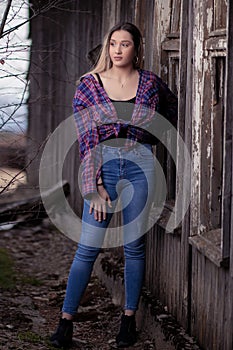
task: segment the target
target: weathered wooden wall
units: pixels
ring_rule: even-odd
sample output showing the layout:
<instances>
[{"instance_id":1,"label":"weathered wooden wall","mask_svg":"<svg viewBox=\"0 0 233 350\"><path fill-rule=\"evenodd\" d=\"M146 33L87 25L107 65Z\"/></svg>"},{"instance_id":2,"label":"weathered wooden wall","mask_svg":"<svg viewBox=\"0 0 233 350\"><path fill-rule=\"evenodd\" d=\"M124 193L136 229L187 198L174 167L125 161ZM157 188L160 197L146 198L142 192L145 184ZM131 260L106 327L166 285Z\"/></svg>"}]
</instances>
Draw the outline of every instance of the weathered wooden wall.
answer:
<instances>
[{"instance_id":1,"label":"weathered wooden wall","mask_svg":"<svg viewBox=\"0 0 233 350\"><path fill-rule=\"evenodd\" d=\"M230 94L231 89L229 81L232 71L231 47L232 43L232 5L223 1L194 1L182 1L154 2L153 12L155 17L146 14L152 30L146 33L145 41L157 43L157 58L151 61L151 56L146 62L151 70L155 61L160 68L160 74L175 92L178 87L179 103L179 131L191 153L193 162L193 177L189 179L183 178L185 163L178 149L177 164L177 179L180 183L190 180L190 186L192 192L189 215L185 215L180 234L176 235L168 233L160 226L156 227L148 236L146 285L172 312L186 329L197 338L203 349L231 349L233 345L233 320L232 315L233 305L231 264L229 266L230 248L233 233L231 212L232 184L232 110ZM157 154L163 164L164 154L158 149ZM158 13L162 19L158 25ZM177 75L177 63L180 69ZM166 167L171 165L166 162Z\"/></svg>"},{"instance_id":2,"label":"weathered wooden wall","mask_svg":"<svg viewBox=\"0 0 233 350\"><path fill-rule=\"evenodd\" d=\"M192 150L194 171L190 215L190 242L192 246L191 259L191 284L190 288L191 298L191 332L197 336L201 345L207 349L231 349L233 345L233 322L232 313L233 307L232 284L232 267L229 263L230 251L230 243L233 231L231 211L232 181L232 112L229 81L232 81L232 57L230 53L232 49L232 5L230 1L220 0L222 1L205 1L193 2L193 81L192 144Z\"/></svg>"},{"instance_id":3,"label":"weathered wooden wall","mask_svg":"<svg viewBox=\"0 0 233 350\"><path fill-rule=\"evenodd\" d=\"M233 76L233 19L233 7L230 1L220 0L115 0L89 1L67 1L64 10L51 9L46 15L33 20L31 24L31 37L33 42L30 72L29 125L29 158L33 157L38 148L59 123L71 114L71 104L77 78L89 68L86 56L87 52L101 42L101 38L108 28L121 20L133 21L139 26L143 34L145 51L145 68L152 70L162 77L179 97L179 118L178 129L191 155L193 170L192 177L185 176L184 170L187 165L181 150L177 148L177 161L175 167L166 149L160 144L155 151L166 174L168 193L165 213L160 221L147 235L147 264L145 286L154 296L158 297L189 333L197 338L201 346L207 350L231 350L233 346L233 252L232 197L232 124L233 112L231 95ZM179 187L185 183L190 186L191 196L190 206L179 229L167 234L164 224L174 205ZM70 203L77 213L81 214L82 200L78 188L77 175L79 164L77 153L77 145L74 145L67 158L64 167L64 178L68 180L71 186ZM30 184L38 185L39 156L30 166L28 176ZM51 169L51 176L56 178L57 165L55 161ZM57 157L66 143L64 139L64 144L57 144ZM184 193L179 210L188 197L189 193ZM48 188L51 181L48 176Z\"/></svg>"},{"instance_id":4,"label":"weathered wooden wall","mask_svg":"<svg viewBox=\"0 0 233 350\"><path fill-rule=\"evenodd\" d=\"M34 160L34 155L38 153L38 147L43 148L44 142L48 137L60 123L72 114L72 100L75 90L76 82L80 76L90 68L90 63L87 58L87 53L102 41L102 1L70 1L65 3L64 8L52 8L43 15L32 20L31 25L31 37L33 44L31 55L31 65L29 74L30 84L29 111L29 147L28 158L33 160L28 170L28 177L29 183L37 186L39 179L39 166L41 151L38 156ZM63 177L68 180L72 189L72 195L70 199L71 205L80 213L82 200L79 192L78 179L79 160L77 144L73 145L69 152L63 168ZM55 183L58 176L56 159L60 158L61 149L69 142L69 130L63 141L56 145L56 156L48 172L47 186L50 187L51 183Z\"/></svg>"}]
</instances>

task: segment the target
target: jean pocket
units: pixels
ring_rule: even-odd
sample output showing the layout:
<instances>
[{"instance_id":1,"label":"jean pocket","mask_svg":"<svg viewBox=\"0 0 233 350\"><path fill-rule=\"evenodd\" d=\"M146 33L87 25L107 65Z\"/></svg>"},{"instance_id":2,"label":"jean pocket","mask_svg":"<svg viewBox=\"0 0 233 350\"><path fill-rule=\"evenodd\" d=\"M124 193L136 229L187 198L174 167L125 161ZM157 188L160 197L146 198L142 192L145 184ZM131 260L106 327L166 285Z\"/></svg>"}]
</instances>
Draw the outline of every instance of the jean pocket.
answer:
<instances>
[{"instance_id":1,"label":"jean pocket","mask_svg":"<svg viewBox=\"0 0 233 350\"><path fill-rule=\"evenodd\" d=\"M153 157L152 146L148 144L144 144L146 145L140 145L134 149L134 152L136 156L142 159L153 159Z\"/></svg>"}]
</instances>

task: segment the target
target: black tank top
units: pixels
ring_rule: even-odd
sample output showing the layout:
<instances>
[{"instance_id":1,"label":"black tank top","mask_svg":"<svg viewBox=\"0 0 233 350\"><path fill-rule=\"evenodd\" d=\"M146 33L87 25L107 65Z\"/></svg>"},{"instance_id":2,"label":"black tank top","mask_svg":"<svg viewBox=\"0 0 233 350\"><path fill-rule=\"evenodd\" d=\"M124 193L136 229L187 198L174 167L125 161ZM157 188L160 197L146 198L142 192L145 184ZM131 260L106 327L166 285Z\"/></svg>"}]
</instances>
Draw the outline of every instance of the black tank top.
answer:
<instances>
[{"instance_id":1,"label":"black tank top","mask_svg":"<svg viewBox=\"0 0 233 350\"><path fill-rule=\"evenodd\" d=\"M123 100L114 100L110 98L110 99L114 106L116 110L118 117L119 118L124 120L128 122L129 121L131 120L134 108L134 105L136 100L136 96L131 99L122 101ZM98 79L99 84L103 87L103 83L98 73L95 73Z\"/></svg>"}]
</instances>

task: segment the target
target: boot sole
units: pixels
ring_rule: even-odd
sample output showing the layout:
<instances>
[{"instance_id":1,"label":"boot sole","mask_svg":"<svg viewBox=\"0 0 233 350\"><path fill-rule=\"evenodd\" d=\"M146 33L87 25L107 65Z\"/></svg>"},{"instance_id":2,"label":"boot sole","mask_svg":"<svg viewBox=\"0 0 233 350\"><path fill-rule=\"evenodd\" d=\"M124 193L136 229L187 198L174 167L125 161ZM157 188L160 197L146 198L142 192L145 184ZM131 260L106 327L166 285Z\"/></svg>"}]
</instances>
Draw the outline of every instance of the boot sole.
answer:
<instances>
[{"instance_id":1,"label":"boot sole","mask_svg":"<svg viewBox=\"0 0 233 350\"><path fill-rule=\"evenodd\" d=\"M117 348L122 348L132 346L137 342L135 341L130 343L122 342L117 343Z\"/></svg>"},{"instance_id":2,"label":"boot sole","mask_svg":"<svg viewBox=\"0 0 233 350\"><path fill-rule=\"evenodd\" d=\"M67 349L71 347L72 346L72 342L70 343L64 344L66 345L61 344L56 340L51 341L50 339L50 341L51 345L56 348L65 349Z\"/></svg>"}]
</instances>

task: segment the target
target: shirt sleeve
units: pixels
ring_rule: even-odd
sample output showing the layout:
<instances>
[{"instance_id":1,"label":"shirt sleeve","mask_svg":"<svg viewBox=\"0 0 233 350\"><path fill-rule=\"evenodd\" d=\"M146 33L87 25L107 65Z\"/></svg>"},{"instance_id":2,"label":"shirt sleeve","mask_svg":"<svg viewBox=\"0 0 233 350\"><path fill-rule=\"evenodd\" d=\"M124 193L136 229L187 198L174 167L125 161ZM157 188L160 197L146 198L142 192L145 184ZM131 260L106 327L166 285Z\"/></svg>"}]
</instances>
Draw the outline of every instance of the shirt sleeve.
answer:
<instances>
[{"instance_id":1,"label":"shirt sleeve","mask_svg":"<svg viewBox=\"0 0 233 350\"><path fill-rule=\"evenodd\" d=\"M176 128L177 128L178 114L178 99L176 96L161 79L158 80L159 88L159 106L160 104L159 112Z\"/></svg>"},{"instance_id":2,"label":"shirt sleeve","mask_svg":"<svg viewBox=\"0 0 233 350\"><path fill-rule=\"evenodd\" d=\"M79 152L81 163L81 185L82 193L83 197L88 197L89 194L97 192L96 182L100 175L101 161L101 152L99 142L99 138L98 129L93 117L94 113L94 106L90 104L90 98L88 98L88 90L86 89L86 85L81 82L77 88L73 101L73 106L74 116L77 132L77 136L79 144Z\"/></svg>"}]
</instances>

